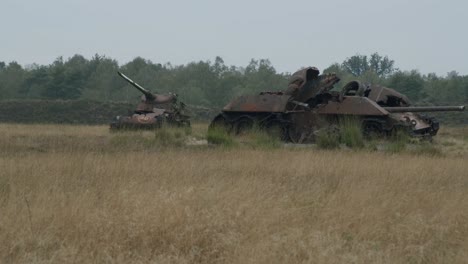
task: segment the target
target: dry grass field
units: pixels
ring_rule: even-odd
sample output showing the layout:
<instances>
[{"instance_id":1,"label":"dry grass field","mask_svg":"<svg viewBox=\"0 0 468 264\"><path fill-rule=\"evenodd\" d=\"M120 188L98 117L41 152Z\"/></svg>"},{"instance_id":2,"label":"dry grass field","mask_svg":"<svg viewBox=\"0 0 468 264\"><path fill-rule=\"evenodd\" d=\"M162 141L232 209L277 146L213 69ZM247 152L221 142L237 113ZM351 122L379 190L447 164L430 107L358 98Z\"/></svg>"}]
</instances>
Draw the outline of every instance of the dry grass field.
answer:
<instances>
[{"instance_id":1,"label":"dry grass field","mask_svg":"<svg viewBox=\"0 0 468 264\"><path fill-rule=\"evenodd\" d=\"M155 141L153 132L133 132L110 134L105 126L25 125L2 124L0 131L0 263L468 263L468 128L444 129L433 143L441 152L409 152L393 153L367 150L322 150L311 147L282 147L274 148L166 145L163 140ZM206 125L194 126L193 137L202 138Z\"/></svg>"}]
</instances>

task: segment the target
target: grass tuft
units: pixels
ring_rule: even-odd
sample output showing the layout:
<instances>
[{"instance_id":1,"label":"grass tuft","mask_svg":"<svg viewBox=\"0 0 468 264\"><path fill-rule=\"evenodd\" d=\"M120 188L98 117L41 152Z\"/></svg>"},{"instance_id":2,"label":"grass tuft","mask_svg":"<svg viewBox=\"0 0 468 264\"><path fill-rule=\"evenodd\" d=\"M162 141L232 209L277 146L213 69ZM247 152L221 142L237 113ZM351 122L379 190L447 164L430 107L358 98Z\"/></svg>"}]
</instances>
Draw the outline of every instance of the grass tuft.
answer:
<instances>
[{"instance_id":1,"label":"grass tuft","mask_svg":"<svg viewBox=\"0 0 468 264\"><path fill-rule=\"evenodd\" d=\"M122 131L119 133L112 133L112 135L110 135L110 145L116 149L122 149L135 147L140 146L147 146L151 145L151 137L147 135L144 134L147 134L143 132L131 131Z\"/></svg>"},{"instance_id":2,"label":"grass tuft","mask_svg":"<svg viewBox=\"0 0 468 264\"><path fill-rule=\"evenodd\" d=\"M397 129L392 135L389 139L389 141L386 148L386 151L392 153L399 153L405 151L407 148L407 144L409 144L411 140L410 136L409 136L407 131L403 129Z\"/></svg>"},{"instance_id":3,"label":"grass tuft","mask_svg":"<svg viewBox=\"0 0 468 264\"><path fill-rule=\"evenodd\" d=\"M224 147L232 147L236 145L236 143L232 136L224 129L223 128L213 127L213 128L207 130L206 138L208 142L209 143L217 145L220 145Z\"/></svg>"},{"instance_id":4,"label":"grass tuft","mask_svg":"<svg viewBox=\"0 0 468 264\"><path fill-rule=\"evenodd\" d=\"M339 120L340 128L340 142L350 148L355 149L360 149L365 146L364 139L361 126L361 122L357 119L352 117L346 117Z\"/></svg>"},{"instance_id":5,"label":"grass tuft","mask_svg":"<svg viewBox=\"0 0 468 264\"><path fill-rule=\"evenodd\" d=\"M441 149L436 145L432 143L428 142L421 142L418 144L416 144L414 148L409 151L411 154L422 155L430 156L435 157L440 157L444 156L444 155Z\"/></svg>"},{"instance_id":6,"label":"grass tuft","mask_svg":"<svg viewBox=\"0 0 468 264\"><path fill-rule=\"evenodd\" d=\"M361 124L359 120L355 118L351 117L346 117L339 120L339 123L338 127L332 126L322 129L317 133L316 138L316 142L318 147L322 149L334 149L339 148L341 144L342 144L349 148L354 149L362 149L365 145L364 138L362 133Z\"/></svg>"},{"instance_id":7,"label":"grass tuft","mask_svg":"<svg viewBox=\"0 0 468 264\"><path fill-rule=\"evenodd\" d=\"M246 136L248 140L247 144L255 148L264 149L272 149L279 148L283 145L281 141L279 136L275 133L272 133L259 128L255 128L248 131Z\"/></svg>"},{"instance_id":8,"label":"grass tuft","mask_svg":"<svg viewBox=\"0 0 468 264\"><path fill-rule=\"evenodd\" d=\"M339 148L340 144L340 140L339 133L336 132L338 131L332 131L332 129L322 129L317 133L316 138L316 142L317 146L321 149L335 149Z\"/></svg>"},{"instance_id":9,"label":"grass tuft","mask_svg":"<svg viewBox=\"0 0 468 264\"><path fill-rule=\"evenodd\" d=\"M171 127L163 127L155 131L154 137L150 144L152 144L163 147L180 147L184 146L187 139L187 131L185 128Z\"/></svg>"}]
</instances>

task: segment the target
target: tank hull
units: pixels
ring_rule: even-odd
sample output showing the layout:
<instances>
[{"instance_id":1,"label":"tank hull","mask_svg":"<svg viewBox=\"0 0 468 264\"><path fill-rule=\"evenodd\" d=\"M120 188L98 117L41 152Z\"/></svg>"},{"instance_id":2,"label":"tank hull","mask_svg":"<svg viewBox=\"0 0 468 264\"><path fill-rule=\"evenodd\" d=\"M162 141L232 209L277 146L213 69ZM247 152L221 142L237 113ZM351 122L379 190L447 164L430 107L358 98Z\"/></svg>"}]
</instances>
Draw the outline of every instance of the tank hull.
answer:
<instances>
[{"instance_id":1,"label":"tank hull","mask_svg":"<svg viewBox=\"0 0 468 264\"><path fill-rule=\"evenodd\" d=\"M126 116L118 116L110 123L110 129L113 131L124 129L155 129L159 128L165 124L173 126L190 126L190 116L185 114L185 104L179 101L177 95L170 93L166 95L154 94L144 88L123 74L119 72L118 73L121 77L142 93L141 101L137 106L133 114Z\"/></svg>"},{"instance_id":2,"label":"tank hull","mask_svg":"<svg viewBox=\"0 0 468 264\"><path fill-rule=\"evenodd\" d=\"M110 128L112 131L123 130L137 130L144 129L148 130L161 128L164 125L183 127L190 126L190 122L188 118L180 118L180 116L177 117L169 113L161 112L139 113L135 113L129 116L117 116L114 121L110 123Z\"/></svg>"},{"instance_id":3,"label":"tank hull","mask_svg":"<svg viewBox=\"0 0 468 264\"><path fill-rule=\"evenodd\" d=\"M360 122L362 128L362 132L365 136L369 136L387 137L399 130L406 131L411 137L428 138L436 135L439 129L439 123L433 118L424 116L414 113L398 113L374 115L362 115L325 112L322 110L313 109L309 111L287 111L274 113L262 112L244 112L224 111L215 118L210 125L210 128L220 124L230 133L236 135L241 134L246 130L255 126L267 130L274 128L282 132L279 135L280 139L286 142L297 143L311 143L315 142L316 137L322 129L334 129L339 127L340 120L347 117L351 117Z\"/></svg>"},{"instance_id":4,"label":"tank hull","mask_svg":"<svg viewBox=\"0 0 468 264\"><path fill-rule=\"evenodd\" d=\"M214 119L210 127L221 126L231 133L238 134L256 125L267 130L273 128L279 128L281 139L296 143L313 142L320 130L339 128L341 119L351 117L360 123L364 136L389 136L400 130L405 130L410 136L428 138L437 134L440 125L434 118L419 114L419 112L440 111L463 111L465 106L423 107L413 107L406 96L392 89L378 85L366 85L358 81L353 81L346 84L340 92L332 91L333 85L340 80L335 74L319 75L318 69L310 67L294 73L287 88L284 92L263 92L257 95L247 95L239 97L233 100L224 107L221 114Z\"/></svg>"}]
</instances>

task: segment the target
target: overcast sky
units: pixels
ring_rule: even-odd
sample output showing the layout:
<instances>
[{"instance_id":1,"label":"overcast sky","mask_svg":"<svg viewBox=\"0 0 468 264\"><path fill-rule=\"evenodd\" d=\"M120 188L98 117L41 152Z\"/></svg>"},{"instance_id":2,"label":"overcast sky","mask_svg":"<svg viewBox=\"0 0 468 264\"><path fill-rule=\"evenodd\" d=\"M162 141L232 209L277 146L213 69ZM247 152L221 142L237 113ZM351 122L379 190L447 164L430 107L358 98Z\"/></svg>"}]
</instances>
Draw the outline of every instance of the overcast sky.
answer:
<instances>
[{"instance_id":1,"label":"overcast sky","mask_svg":"<svg viewBox=\"0 0 468 264\"><path fill-rule=\"evenodd\" d=\"M435 72L443 76L453 69L464 75L468 74L468 0L447 0L443 1L427 0L386 0L322 1L292 0L288 1L266 0L238 0L232 1L212 0L174 1L142 0L0 0L0 61L16 61L24 65L33 63L48 64L60 55L66 58L79 53L90 59L96 53L117 59L121 65L138 56L160 63L184 64L192 61L205 60L213 61L216 56L221 56L228 65L245 66L253 58L268 58L279 72L292 72L303 66L316 66L321 70L335 62L340 62L357 53L367 55L376 52L395 60L397 67L403 70L417 69L423 73Z\"/></svg>"}]
</instances>

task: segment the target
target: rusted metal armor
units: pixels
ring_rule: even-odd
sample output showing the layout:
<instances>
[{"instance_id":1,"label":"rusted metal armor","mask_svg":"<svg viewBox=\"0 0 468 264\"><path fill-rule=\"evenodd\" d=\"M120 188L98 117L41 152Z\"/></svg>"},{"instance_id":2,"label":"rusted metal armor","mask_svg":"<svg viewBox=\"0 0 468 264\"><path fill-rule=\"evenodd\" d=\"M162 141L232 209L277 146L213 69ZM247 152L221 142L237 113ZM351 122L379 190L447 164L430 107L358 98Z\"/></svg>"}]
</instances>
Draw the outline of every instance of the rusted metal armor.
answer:
<instances>
[{"instance_id":1,"label":"rusted metal armor","mask_svg":"<svg viewBox=\"0 0 468 264\"><path fill-rule=\"evenodd\" d=\"M340 92L332 91L335 84L339 82L339 77L334 74L321 74L316 67L308 67L298 71L291 76L288 86L284 92L262 92L257 95L244 95L234 99L225 106L220 114L216 116L210 125L210 128L221 127L231 133L238 134L252 127L256 124L261 128L278 131L282 140L297 143L313 142L318 131L325 127L336 126L340 118L346 116L356 117L361 123L364 135L376 134L380 136L390 135L398 129L406 129L412 136L421 137L431 137L437 134L439 123L433 118L418 114L419 112L438 111L463 111L465 106L427 107L414 107L406 96L392 89L377 85L366 85L358 81L353 81L346 84Z\"/></svg>"},{"instance_id":2,"label":"rusted metal armor","mask_svg":"<svg viewBox=\"0 0 468 264\"><path fill-rule=\"evenodd\" d=\"M161 127L165 124L179 126L190 126L190 117L184 113L185 106L186 105L179 101L177 95L172 93L166 95L154 94L144 88L132 80L122 73L118 72L119 75L134 87L142 93L141 101L137 106L135 111L131 115L123 116L117 116L113 122L109 125L111 130L128 129L152 129Z\"/></svg>"}]
</instances>

